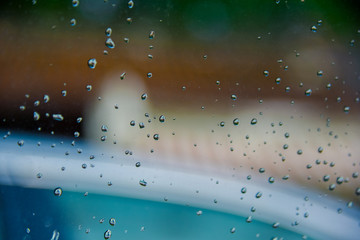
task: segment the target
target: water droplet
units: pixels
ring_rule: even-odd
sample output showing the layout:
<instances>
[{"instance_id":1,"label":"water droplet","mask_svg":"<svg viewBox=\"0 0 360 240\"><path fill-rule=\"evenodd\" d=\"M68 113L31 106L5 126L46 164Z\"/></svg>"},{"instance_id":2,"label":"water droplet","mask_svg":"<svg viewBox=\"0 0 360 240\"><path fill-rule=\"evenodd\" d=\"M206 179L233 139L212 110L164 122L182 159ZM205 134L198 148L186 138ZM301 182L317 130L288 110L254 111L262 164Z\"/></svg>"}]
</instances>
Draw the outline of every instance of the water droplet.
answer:
<instances>
[{"instance_id":1,"label":"water droplet","mask_svg":"<svg viewBox=\"0 0 360 240\"><path fill-rule=\"evenodd\" d=\"M54 189L54 195L57 196L61 196L63 192L62 188L60 187L58 187Z\"/></svg>"},{"instance_id":2,"label":"water droplet","mask_svg":"<svg viewBox=\"0 0 360 240\"><path fill-rule=\"evenodd\" d=\"M62 96L65 96L63 97L67 96L67 91L66 90L62 90L61 92Z\"/></svg>"},{"instance_id":3,"label":"water droplet","mask_svg":"<svg viewBox=\"0 0 360 240\"><path fill-rule=\"evenodd\" d=\"M154 140L159 140L159 134L154 134L153 137Z\"/></svg>"},{"instance_id":4,"label":"water droplet","mask_svg":"<svg viewBox=\"0 0 360 240\"><path fill-rule=\"evenodd\" d=\"M233 233L231 234L235 233L236 229L235 227L234 227L230 229L230 233Z\"/></svg>"},{"instance_id":5,"label":"water droplet","mask_svg":"<svg viewBox=\"0 0 360 240\"><path fill-rule=\"evenodd\" d=\"M255 118L254 117L251 121L251 125L253 125L257 124L257 119Z\"/></svg>"},{"instance_id":6,"label":"water droplet","mask_svg":"<svg viewBox=\"0 0 360 240\"><path fill-rule=\"evenodd\" d=\"M202 215L203 212L200 210L195 213L199 216Z\"/></svg>"},{"instance_id":7,"label":"water droplet","mask_svg":"<svg viewBox=\"0 0 360 240\"><path fill-rule=\"evenodd\" d=\"M306 96L310 96L312 93L312 89L307 89L305 92L305 94Z\"/></svg>"},{"instance_id":8,"label":"water droplet","mask_svg":"<svg viewBox=\"0 0 360 240\"><path fill-rule=\"evenodd\" d=\"M250 217L247 217L246 221L247 223L251 223L252 221L252 216L248 216Z\"/></svg>"},{"instance_id":9,"label":"water droplet","mask_svg":"<svg viewBox=\"0 0 360 240\"><path fill-rule=\"evenodd\" d=\"M74 7L78 7L80 2L78 1L80 0L72 0L72 6Z\"/></svg>"},{"instance_id":10,"label":"water droplet","mask_svg":"<svg viewBox=\"0 0 360 240\"><path fill-rule=\"evenodd\" d=\"M53 114L52 116L54 120L59 121L63 121L64 120L64 116L63 118L62 114Z\"/></svg>"},{"instance_id":11,"label":"water droplet","mask_svg":"<svg viewBox=\"0 0 360 240\"><path fill-rule=\"evenodd\" d=\"M284 144L283 147L284 150L288 149L288 144Z\"/></svg>"},{"instance_id":12,"label":"water droplet","mask_svg":"<svg viewBox=\"0 0 360 240\"><path fill-rule=\"evenodd\" d=\"M330 186L329 184L329 190L332 191L336 188L336 185L335 184L331 184Z\"/></svg>"},{"instance_id":13,"label":"water droplet","mask_svg":"<svg viewBox=\"0 0 360 240\"><path fill-rule=\"evenodd\" d=\"M275 79L275 83L278 84L280 84L281 80L281 78L279 77Z\"/></svg>"},{"instance_id":14,"label":"water droplet","mask_svg":"<svg viewBox=\"0 0 360 240\"><path fill-rule=\"evenodd\" d=\"M320 69L317 73L318 78L319 77L322 77L323 75L323 71L321 70Z\"/></svg>"},{"instance_id":15,"label":"water droplet","mask_svg":"<svg viewBox=\"0 0 360 240\"><path fill-rule=\"evenodd\" d=\"M105 136L101 136L100 139L102 142L106 141L107 137Z\"/></svg>"},{"instance_id":16,"label":"water droplet","mask_svg":"<svg viewBox=\"0 0 360 240\"><path fill-rule=\"evenodd\" d=\"M284 134L285 138L289 138L290 134L287 132Z\"/></svg>"},{"instance_id":17,"label":"water droplet","mask_svg":"<svg viewBox=\"0 0 360 240\"><path fill-rule=\"evenodd\" d=\"M108 27L107 29L106 27L105 34L106 36L110 37L112 33L112 28Z\"/></svg>"},{"instance_id":18,"label":"water droplet","mask_svg":"<svg viewBox=\"0 0 360 240\"><path fill-rule=\"evenodd\" d=\"M125 37L124 40L125 43L129 43L129 38Z\"/></svg>"},{"instance_id":19,"label":"water droplet","mask_svg":"<svg viewBox=\"0 0 360 240\"><path fill-rule=\"evenodd\" d=\"M260 198L262 196L262 192L257 192L255 196L256 198Z\"/></svg>"},{"instance_id":20,"label":"water droplet","mask_svg":"<svg viewBox=\"0 0 360 240\"><path fill-rule=\"evenodd\" d=\"M265 77L268 77L269 75L269 71L265 70L264 69L263 73Z\"/></svg>"},{"instance_id":21,"label":"water droplet","mask_svg":"<svg viewBox=\"0 0 360 240\"><path fill-rule=\"evenodd\" d=\"M264 168L260 168L259 171L259 173L264 173L265 171L265 169Z\"/></svg>"},{"instance_id":22,"label":"water droplet","mask_svg":"<svg viewBox=\"0 0 360 240\"><path fill-rule=\"evenodd\" d=\"M359 187L355 189L355 194L358 196L360 196L360 187Z\"/></svg>"},{"instance_id":23,"label":"water droplet","mask_svg":"<svg viewBox=\"0 0 360 240\"><path fill-rule=\"evenodd\" d=\"M112 227L113 226L117 223L116 222L115 218L110 218L109 223Z\"/></svg>"},{"instance_id":24,"label":"water droplet","mask_svg":"<svg viewBox=\"0 0 360 240\"><path fill-rule=\"evenodd\" d=\"M148 74L147 72L147 77L150 78L152 77L152 73L150 71Z\"/></svg>"},{"instance_id":25,"label":"water droplet","mask_svg":"<svg viewBox=\"0 0 360 240\"><path fill-rule=\"evenodd\" d=\"M141 129L145 127L143 122L140 122L139 125L140 130Z\"/></svg>"},{"instance_id":26,"label":"water droplet","mask_svg":"<svg viewBox=\"0 0 360 240\"><path fill-rule=\"evenodd\" d=\"M277 228L281 225L280 224L279 222L275 222L272 226L273 228Z\"/></svg>"},{"instance_id":27,"label":"water droplet","mask_svg":"<svg viewBox=\"0 0 360 240\"><path fill-rule=\"evenodd\" d=\"M70 21L70 25L73 26L77 25L76 24L76 19L74 18L73 17Z\"/></svg>"},{"instance_id":28,"label":"water droplet","mask_svg":"<svg viewBox=\"0 0 360 240\"><path fill-rule=\"evenodd\" d=\"M150 31L149 35L149 39L151 39L155 38L155 31Z\"/></svg>"},{"instance_id":29,"label":"water droplet","mask_svg":"<svg viewBox=\"0 0 360 240\"><path fill-rule=\"evenodd\" d=\"M341 184L344 182L344 178L340 176L341 177L337 177L336 182L336 183L340 185Z\"/></svg>"},{"instance_id":30,"label":"water droplet","mask_svg":"<svg viewBox=\"0 0 360 240\"><path fill-rule=\"evenodd\" d=\"M247 190L246 187L244 187L241 189L241 193L245 194Z\"/></svg>"},{"instance_id":31,"label":"water droplet","mask_svg":"<svg viewBox=\"0 0 360 240\"><path fill-rule=\"evenodd\" d=\"M358 178L359 174L358 172L354 172L352 175L353 178Z\"/></svg>"},{"instance_id":32,"label":"water droplet","mask_svg":"<svg viewBox=\"0 0 360 240\"><path fill-rule=\"evenodd\" d=\"M268 182L270 183L274 183L275 179L274 177L269 177Z\"/></svg>"},{"instance_id":33,"label":"water droplet","mask_svg":"<svg viewBox=\"0 0 360 240\"><path fill-rule=\"evenodd\" d=\"M88 60L88 65L90 69L94 69L95 68L97 64L97 60L94 58L92 58Z\"/></svg>"},{"instance_id":34,"label":"water droplet","mask_svg":"<svg viewBox=\"0 0 360 240\"><path fill-rule=\"evenodd\" d=\"M146 100L147 98L147 93L143 93L141 96L141 98L142 100Z\"/></svg>"},{"instance_id":35,"label":"water droplet","mask_svg":"<svg viewBox=\"0 0 360 240\"><path fill-rule=\"evenodd\" d=\"M236 118L233 120L233 124L236 126L239 125L240 122L238 118Z\"/></svg>"},{"instance_id":36,"label":"water droplet","mask_svg":"<svg viewBox=\"0 0 360 240\"><path fill-rule=\"evenodd\" d=\"M19 107L20 110L23 111L27 108L26 107L22 105L22 106Z\"/></svg>"},{"instance_id":37,"label":"water droplet","mask_svg":"<svg viewBox=\"0 0 360 240\"><path fill-rule=\"evenodd\" d=\"M38 112L34 112L33 114L33 118L36 122L37 121L40 119L40 114Z\"/></svg>"},{"instance_id":38,"label":"water droplet","mask_svg":"<svg viewBox=\"0 0 360 240\"><path fill-rule=\"evenodd\" d=\"M80 136L80 133L77 131L74 132L74 137L77 138Z\"/></svg>"},{"instance_id":39,"label":"water droplet","mask_svg":"<svg viewBox=\"0 0 360 240\"><path fill-rule=\"evenodd\" d=\"M35 108L36 107L40 105L40 101L38 100L37 99L34 103Z\"/></svg>"},{"instance_id":40,"label":"water droplet","mask_svg":"<svg viewBox=\"0 0 360 240\"><path fill-rule=\"evenodd\" d=\"M110 239L111 235L112 235L111 230L106 230L104 234L104 239Z\"/></svg>"},{"instance_id":41,"label":"water droplet","mask_svg":"<svg viewBox=\"0 0 360 240\"><path fill-rule=\"evenodd\" d=\"M348 106L344 106L343 110L345 113L349 113L350 109L350 107Z\"/></svg>"},{"instance_id":42,"label":"water droplet","mask_svg":"<svg viewBox=\"0 0 360 240\"><path fill-rule=\"evenodd\" d=\"M101 128L102 133L103 132L107 132L108 131L108 127L106 125L102 125Z\"/></svg>"},{"instance_id":43,"label":"water droplet","mask_svg":"<svg viewBox=\"0 0 360 240\"><path fill-rule=\"evenodd\" d=\"M105 42L105 44L108 48L112 49L115 48L115 44L113 40L111 38L107 38Z\"/></svg>"},{"instance_id":44,"label":"water droplet","mask_svg":"<svg viewBox=\"0 0 360 240\"><path fill-rule=\"evenodd\" d=\"M134 120L131 120L130 122L130 126L135 126L135 124L136 124Z\"/></svg>"},{"instance_id":45,"label":"water droplet","mask_svg":"<svg viewBox=\"0 0 360 240\"><path fill-rule=\"evenodd\" d=\"M44 103L48 103L50 100L50 99L49 95L44 95L44 98L43 96Z\"/></svg>"},{"instance_id":46,"label":"water droplet","mask_svg":"<svg viewBox=\"0 0 360 240\"><path fill-rule=\"evenodd\" d=\"M323 152L323 148L321 147L319 147L318 150L319 153L322 153Z\"/></svg>"},{"instance_id":47,"label":"water droplet","mask_svg":"<svg viewBox=\"0 0 360 240\"><path fill-rule=\"evenodd\" d=\"M17 142L18 146L22 147L24 144L24 140L20 140Z\"/></svg>"},{"instance_id":48,"label":"water droplet","mask_svg":"<svg viewBox=\"0 0 360 240\"><path fill-rule=\"evenodd\" d=\"M134 7L134 2L131 0L128 2L128 8L130 8L130 9Z\"/></svg>"},{"instance_id":49,"label":"water droplet","mask_svg":"<svg viewBox=\"0 0 360 240\"><path fill-rule=\"evenodd\" d=\"M231 97L231 99L235 101L236 99L237 101L237 96L234 94L232 94Z\"/></svg>"},{"instance_id":50,"label":"water droplet","mask_svg":"<svg viewBox=\"0 0 360 240\"><path fill-rule=\"evenodd\" d=\"M139 183L140 185L145 187L147 184L147 182L143 179L144 180L140 180Z\"/></svg>"},{"instance_id":51,"label":"water droplet","mask_svg":"<svg viewBox=\"0 0 360 240\"><path fill-rule=\"evenodd\" d=\"M225 126L225 122L223 121L222 120L219 124L220 127L224 127Z\"/></svg>"},{"instance_id":52,"label":"water droplet","mask_svg":"<svg viewBox=\"0 0 360 240\"><path fill-rule=\"evenodd\" d=\"M82 121L82 117L78 117L77 119L77 123L81 123Z\"/></svg>"},{"instance_id":53,"label":"water droplet","mask_svg":"<svg viewBox=\"0 0 360 240\"><path fill-rule=\"evenodd\" d=\"M141 165L141 163L140 162L136 162L135 166L138 167L142 166Z\"/></svg>"},{"instance_id":54,"label":"water droplet","mask_svg":"<svg viewBox=\"0 0 360 240\"><path fill-rule=\"evenodd\" d=\"M298 155L302 155L303 152L300 148L297 152Z\"/></svg>"},{"instance_id":55,"label":"water droplet","mask_svg":"<svg viewBox=\"0 0 360 240\"><path fill-rule=\"evenodd\" d=\"M132 18L128 17L126 20L128 24L131 24L132 22Z\"/></svg>"},{"instance_id":56,"label":"water droplet","mask_svg":"<svg viewBox=\"0 0 360 240\"><path fill-rule=\"evenodd\" d=\"M288 86L285 87L285 92L290 92L290 87Z\"/></svg>"},{"instance_id":57,"label":"water droplet","mask_svg":"<svg viewBox=\"0 0 360 240\"><path fill-rule=\"evenodd\" d=\"M311 28L312 33L313 32L317 32L317 28L314 24Z\"/></svg>"},{"instance_id":58,"label":"water droplet","mask_svg":"<svg viewBox=\"0 0 360 240\"><path fill-rule=\"evenodd\" d=\"M85 169L87 168L87 164L83 163L85 164L82 164L82 168Z\"/></svg>"},{"instance_id":59,"label":"water droplet","mask_svg":"<svg viewBox=\"0 0 360 240\"><path fill-rule=\"evenodd\" d=\"M160 115L159 120L160 122L164 122L165 120L165 116L164 115Z\"/></svg>"}]
</instances>

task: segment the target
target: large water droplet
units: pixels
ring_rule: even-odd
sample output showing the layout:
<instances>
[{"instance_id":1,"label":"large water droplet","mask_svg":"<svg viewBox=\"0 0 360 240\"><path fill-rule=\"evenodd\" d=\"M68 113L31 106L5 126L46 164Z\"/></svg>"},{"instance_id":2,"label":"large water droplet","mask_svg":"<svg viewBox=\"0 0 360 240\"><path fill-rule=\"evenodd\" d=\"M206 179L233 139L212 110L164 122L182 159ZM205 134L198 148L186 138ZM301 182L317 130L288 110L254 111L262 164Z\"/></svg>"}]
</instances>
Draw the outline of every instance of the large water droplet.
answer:
<instances>
[{"instance_id":1,"label":"large water droplet","mask_svg":"<svg viewBox=\"0 0 360 240\"><path fill-rule=\"evenodd\" d=\"M74 7L78 7L80 3L80 1L78 0L72 0L72 6Z\"/></svg>"},{"instance_id":2,"label":"large water droplet","mask_svg":"<svg viewBox=\"0 0 360 240\"><path fill-rule=\"evenodd\" d=\"M109 224L113 226L117 223L116 222L115 218L111 218L110 217Z\"/></svg>"},{"instance_id":3,"label":"large water droplet","mask_svg":"<svg viewBox=\"0 0 360 240\"><path fill-rule=\"evenodd\" d=\"M130 8L130 9L134 7L134 2L131 0L128 2L128 8Z\"/></svg>"}]
</instances>

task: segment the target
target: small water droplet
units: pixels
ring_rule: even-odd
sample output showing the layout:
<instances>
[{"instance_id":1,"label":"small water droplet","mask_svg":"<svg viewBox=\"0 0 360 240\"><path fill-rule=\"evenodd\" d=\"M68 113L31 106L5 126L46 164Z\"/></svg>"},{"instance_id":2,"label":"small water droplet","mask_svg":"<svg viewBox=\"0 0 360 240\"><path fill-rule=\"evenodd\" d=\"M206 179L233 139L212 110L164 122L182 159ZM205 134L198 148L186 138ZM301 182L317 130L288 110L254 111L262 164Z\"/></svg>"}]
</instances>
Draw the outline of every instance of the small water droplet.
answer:
<instances>
[{"instance_id":1,"label":"small water droplet","mask_svg":"<svg viewBox=\"0 0 360 240\"><path fill-rule=\"evenodd\" d=\"M269 177L268 182L270 183L274 183L275 179L274 177Z\"/></svg>"},{"instance_id":2,"label":"small water droplet","mask_svg":"<svg viewBox=\"0 0 360 240\"><path fill-rule=\"evenodd\" d=\"M113 226L117 223L116 222L115 218L110 218L109 223L112 227Z\"/></svg>"},{"instance_id":3,"label":"small water droplet","mask_svg":"<svg viewBox=\"0 0 360 240\"><path fill-rule=\"evenodd\" d=\"M284 150L288 149L289 145L288 147L288 144L284 144L283 147Z\"/></svg>"},{"instance_id":4,"label":"small water droplet","mask_svg":"<svg viewBox=\"0 0 360 240\"><path fill-rule=\"evenodd\" d=\"M310 96L312 93L312 89L307 89L305 92L305 94L306 96Z\"/></svg>"},{"instance_id":5,"label":"small water droplet","mask_svg":"<svg viewBox=\"0 0 360 240\"><path fill-rule=\"evenodd\" d=\"M154 134L153 137L154 140L159 140L159 134Z\"/></svg>"},{"instance_id":6,"label":"small water droplet","mask_svg":"<svg viewBox=\"0 0 360 240\"><path fill-rule=\"evenodd\" d=\"M63 97L67 96L67 91L66 90L62 90L61 93Z\"/></svg>"},{"instance_id":7,"label":"small water droplet","mask_svg":"<svg viewBox=\"0 0 360 240\"><path fill-rule=\"evenodd\" d=\"M224 127L225 126L225 122L223 121L222 120L219 124L220 127Z\"/></svg>"},{"instance_id":8,"label":"small water droplet","mask_svg":"<svg viewBox=\"0 0 360 240\"><path fill-rule=\"evenodd\" d=\"M151 39L155 38L155 31L150 31L149 35L149 39Z\"/></svg>"},{"instance_id":9,"label":"small water droplet","mask_svg":"<svg viewBox=\"0 0 360 240\"><path fill-rule=\"evenodd\" d=\"M324 71L321 70L317 71L317 75L318 77L322 77L323 76L323 72Z\"/></svg>"},{"instance_id":10,"label":"small water droplet","mask_svg":"<svg viewBox=\"0 0 360 240\"><path fill-rule=\"evenodd\" d=\"M246 187L244 187L241 189L241 193L245 194L247 190Z\"/></svg>"},{"instance_id":11,"label":"small water droplet","mask_svg":"<svg viewBox=\"0 0 360 240\"><path fill-rule=\"evenodd\" d=\"M148 74L147 72L147 77L150 78L153 76L151 72L149 72Z\"/></svg>"},{"instance_id":12,"label":"small water droplet","mask_svg":"<svg viewBox=\"0 0 360 240\"><path fill-rule=\"evenodd\" d=\"M101 128L102 133L103 132L107 132L108 131L108 127L106 125L102 125Z\"/></svg>"},{"instance_id":13,"label":"small water droplet","mask_svg":"<svg viewBox=\"0 0 360 240\"><path fill-rule=\"evenodd\" d=\"M165 120L165 116L164 115L160 115L159 120L160 122L164 122Z\"/></svg>"},{"instance_id":14,"label":"small water droplet","mask_svg":"<svg viewBox=\"0 0 360 240\"><path fill-rule=\"evenodd\" d=\"M26 107L22 105L22 106L19 107L20 110L23 111L27 108Z\"/></svg>"},{"instance_id":15,"label":"small water droplet","mask_svg":"<svg viewBox=\"0 0 360 240\"><path fill-rule=\"evenodd\" d=\"M313 32L317 32L317 28L314 24L311 28L312 33Z\"/></svg>"},{"instance_id":16,"label":"small water droplet","mask_svg":"<svg viewBox=\"0 0 360 240\"><path fill-rule=\"evenodd\" d=\"M337 177L336 182L336 183L340 185L341 184L344 182L344 178L340 176L341 177Z\"/></svg>"},{"instance_id":17,"label":"small water droplet","mask_svg":"<svg viewBox=\"0 0 360 240\"><path fill-rule=\"evenodd\" d=\"M54 189L54 195L57 196L61 196L63 192L62 188L60 187L58 187Z\"/></svg>"},{"instance_id":18,"label":"small water droplet","mask_svg":"<svg viewBox=\"0 0 360 240\"><path fill-rule=\"evenodd\" d=\"M288 86L285 87L285 92L290 92L290 87Z\"/></svg>"},{"instance_id":19,"label":"small water droplet","mask_svg":"<svg viewBox=\"0 0 360 240\"><path fill-rule=\"evenodd\" d=\"M264 173L265 171L265 169L263 168L259 168L259 173Z\"/></svg>"},{"instance_id":20,"label":"small water droplet","mask_svg":"<svg viewBox=\"0 0 360 240\"><path fill-rule=\"evenodd\" d=\"M145 187L146 185L147 187L147 182L143 179L144 180L140 180L139 183L140 185Z\"/></svg>"},{"instance_id":21,"label":"small water droplet","mask_svg":"<svg viewBox=\"0 0 360 240\"><path fill-rule=\"evenodd\" d=\"M360 187L359 187L355 189L355 194L358 196L360 196Z\"/></svg>"},{"instance_id":22,"label":"small water droplet","mask_svg":"<svg viewBox=\"0 0 360 240\"><path fill-rule=\"evenodd\" d=\"M24 144L24 140L20 140L17 142L18 146L22 147Z\"/></svg>"},{"instance_id":23,"label":"small water droplet","mask_svg":"<svg viewBox=\"0 0 360 240\"><path fill-rule=\"evenodd\" d=\"M233 101L237 100L237 97L234 93L233 95L232 93L231 98Z\"/></svg>"},{"instance_id":24,"label":"small water droplet","mask_svg":"<svg viewBox=\"0 0 360 240\"><path fill-rule=\"evenodd\" d=\"M144 123L142 122L139 123L139 128L141 129L145 127Z\"/></svg>"},{"instance_id":25,"label":"small water droplet","mask_svg":"<svg viewBox=\"0 0 360 240\"><path fill-rule=\"evenodd\" d=\"M63 121L64 120L64 116L63 118L62 114L53 114L52 116L54 120L59 121Z\"/></svg>"},{"instance_id":26,"label":"small water droplet","mask_svg":"<svg viewBox=\"0 0 360 240\"><path fill-rule=\"evenodd\" d=\"M344 106L343 110L345 113L349 113L350 109L350 107L348 106Z\"/></svg>"},{"instance_id":27,"label":"small water droplet","mask_svg":"<svg viewBox=\"0 0 360 240\"><path fill-rule=\"evenodd\" d=\"M138 167L142 166L141 165L141 163L140 162L136 162L135 166Z\"/></svg>"},{"instance_id":28,"label":"small water droplet","mask_svg":"<svg viewBox=\"0 0 360 240\"><path fill-rule=\"evenodd\" d=\"M236 118L233 120L233 124L236 126L239 125L240 122L238 118Z\"/></svg>"},{"instance_id":29,"label":"small water droplet","mask_svg":"<svg viewBox=\"0 0 360 240\"><path fill-rule=\"evenodd\" d=\"M79 0L72 0L72 6L74 7L78 7L80 3Z\"/></svg>"},{"instance_id":30,"label":"small water droplet","mask_svg":"<svg viewBox=\"0 0 360 240\"><path fill-rule=\"evenodd\" d=\"M254 125L258 123L256 122L258 122L256 118L253 118L251 121L251 125Z\"/></svg>"},{"instance_id":31,"label":"small water droplet","mask_svg":"<svg viewBox=\"0 0 360 240\"><path fill-rule=\"evenodd\" d=\"M73 26L77 25L76 24L76 19L74 18L73 17L70 21L70 25Z\"/></svg>"},{"instance_id":32,"label":"small water droplet","mask_svg":"<svg viewBox=\"0 0 360 240\"><path fill-rule=\"evenodd\" d=\"M128 2L128 8L132 9L134 6L134 2L131 0Z\"/></svg>"},{"instance_id":33,"label":"small water droplet","mask_svg":"<svg viewBox=\"0 0 360 240\"><path fill-rule=\"evenodd\" d=\"M38 112L34 112L33 114L33 118L36 122L37 121L40 119L40 114Z\"/></svg>"},{"instance_id":34,"label":"small water droplet","mask_svg":"<svg viewBox=\"0 0 360 240\"><path fill-rule=\"evenodd\" d=\"M235 227L234 227L230 229L230 233L233 233L231 234L235 233L236 229Z\"/></svg>"},{"instance_id":35,"label":"small water droplet","mask_svg":"<svg viewBox=\"0 0 360 240\"><path fill-rule=\"evenodd\" d=\"M247 217L246 221L247 223L251 223L252 221L252 216L248 216L250 217Z\"/></svg>"},{"instance_id":36,"label":"small water droplet","mask_svg":"<svg viewBox=\"0 0 360 240\"><path fill-rule=\"evenodd\" d=\"M77 119L77 123L81 123L82 121L82 117L78 117Z\"/></svg>"},{"instance_id":37,"label":"small water droplet","mask_svg":"<svg viewBox=\"0 0 360 240\"><path fill-rule=\"evenodd\" d=\"M111 38L107 38L105 42L105 44L108 48L112 49L115 48L115 44L113 40Z\"/></svg>"},{"instance_id":38,"label":"small water droplet","mask_svg":"<svg viewBox=\"0 0 360 240\"><path fill-rule=\"evenodd\" d=\"M50 99L49 95L44 95L44 98L43 96L44 103L48 103L50 100Z\"/></svg>"},{"instance_id":39,"label":"small water droplet","mask_svg":"<svg viewBox=\"0 0 360 240\"><path fill-rule=\"evenodd\" d=\"M281 82L281 78L279 77L275 79L275 83L278 84L282 83Z\"/></svg>"},{"instance_id":40,"label":"small water droplet","mask_svg":"<svg viewBox=\"0 0 360 240\"><path fill-rule=\"evenodd\" d=\"M94 58L92 58L88 60L88 65L90 69L94 69L95 68L97 64L97 60Z\"/></svg>"},{"instance_id":41,"label":"small water droplet","mask_svg":"<svg viewBox=\"0 0 360 240\"><path fill-rule=\"evenodd\" d=\"M298 155L302 155L303 152L300 148L297 152Z\"/></svg>"},{"instance_id":42,"label":"small water droplet","mask_svg":"<svg viewBox=\"0 0 360 240\"><path fill-rule=\"evenodd\" d=\"M77 131L74 132L74 137L77 138L80 136L80 133Z\"/></svg>"},{"instance_id":43,"label":"small water droplet","mask_svg":"<svg viewBox=\"0 0 360 240\"><path fill-rule=\"evenodd\" d=\"M265 70L264 69L263 73L265 77L268 77L269 75L269 71Z\"/></svg>"},{"instance_id":44,"label":"small water droplet","mask_svg":"<svg viewBox=\"0 0 360 240\"><path fill-rule=\"evenodd\" d=\"M128 24L131 24L132 22L132 18L128 17L126 20Z\"/></svg>"},{"instance_id":45,"label":"small water droplet","mask_svg":"<svg viewBox=\"0 0 360 240\"><path fill-rule=\"evenodd\" d=\"M110 239L110 238L112 234L111 230L106 230L104 234L104 239Z\"/></svg>"},{"instance_id":46,"label":"small water droplet","mask_svg":"<svg viewBox=\"0 0 360 240\"><path fill-rule=\"evenodd\" d=\"M332 191L336 188L336 185L335 184L331 184L330 186L329 184L329 190Z\"/></svg>"},{"instance_id":47,"label":"small water droplet","mask_svg":"<svg viewBox=\"0 0 360 240\"><path fill-rule=\"evenodd\" d=\"M106 36L110 37L112 33L112 28L108 27L107 29L106 27L105 34Z\"/></svg>"},{"instance_id":48,"label":"small water droplet","mask_svg":"<svg viewBox=\"0 0 360 240\"><path fill-rule=\"evenodd\" d=\"M273 228L277 228L281 225L280 224L279 222L275 222L272 226Z\"/></svg>"},{"instance_id":49,"label":"small water droplet","mask_svg":"<svg viewBox=\"0 0 360 240\"><path fill-rule=\"evenodd\" d=\"M257 198L261 198L262 194L262 192L257 192L255 196Z\"/></svg>"},{"instance_id":50,"label":"small water droplet","mask_svg":"<svg viewBox=\"0 0 360 240\"><path fill-rule=\"evenodd\" d=\"M146 100L147 98L147 93L143 93L141 96L141 100Z\"/></svg>"}]
</instances>

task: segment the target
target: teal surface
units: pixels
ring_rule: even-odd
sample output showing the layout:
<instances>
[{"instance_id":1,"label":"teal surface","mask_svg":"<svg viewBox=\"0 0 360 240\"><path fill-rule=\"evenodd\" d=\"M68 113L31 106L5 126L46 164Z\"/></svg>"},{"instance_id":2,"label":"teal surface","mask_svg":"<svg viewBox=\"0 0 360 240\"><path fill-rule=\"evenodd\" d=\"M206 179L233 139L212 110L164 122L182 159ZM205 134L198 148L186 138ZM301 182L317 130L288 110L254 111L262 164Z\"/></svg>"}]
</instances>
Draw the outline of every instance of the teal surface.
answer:
<instances>
[{"instance_id":1,"label":"teal surface","mask_svg":"<svg viewBox=\"0 0 360 240\"><path fill-rule=\"evenodd\" d=\"M64 191L62 195L58 197L54 195L52 190L27 189L18 187L0 186L1 216L1 239L21 239L28 240L33 239L40 240L44 239L51 240L54 230L60 232L59 239L104 239L104 232L111 229L112 235L110 239L195 239L272 239L276 237L280 239L303 239L302 235L280 228L273 228L271 224L264 223L253 219L251 223L246 222L247 216L237 216L209 210L171 204L164 201L164 203L87 193L89 194ZM115 218L116 223L113 227L109 222L110 218ZM236 229L234 233L229 232L232 227ZM202 211L202 215L197 215L198 211ZM249 217L251 212L249 208Z\"/></svg>"}]
</instances>

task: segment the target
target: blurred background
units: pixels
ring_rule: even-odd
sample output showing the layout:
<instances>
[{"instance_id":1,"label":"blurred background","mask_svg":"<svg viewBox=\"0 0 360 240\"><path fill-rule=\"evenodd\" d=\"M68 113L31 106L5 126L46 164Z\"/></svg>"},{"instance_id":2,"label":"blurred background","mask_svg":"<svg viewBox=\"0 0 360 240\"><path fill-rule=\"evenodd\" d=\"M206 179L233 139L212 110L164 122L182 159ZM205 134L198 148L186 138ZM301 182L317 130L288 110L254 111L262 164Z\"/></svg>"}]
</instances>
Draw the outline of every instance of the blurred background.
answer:
<instances>
[{"instance_id":1,"label":"blurred background","mask_svg":"<svg viewBox=\"0 0 360 240\"><path fill-rule=\"evenodd\" d=\"M248 175L259 176L260 182L273 176L283 181L290 177L290 181L325 195L330 195L358 205L360 192L358 176L360 151L358 147L360 135L359 87L360 51L358 45L360 34L359 4L355 1L296 0L214 1L182 0L154 1L71 1L16 0L0 2L0 129L6 137L8 132L21 132L89 142L98 147L128 155L129 151L135 156L147 159L144 164L204 172L236 179L246 179ZM161 115L166 117L164 125L158 120ZM140 123L145 123L145 131L141 130ZM266 168L265 176L259 168Z\"/></svg>"}]
</instances>

